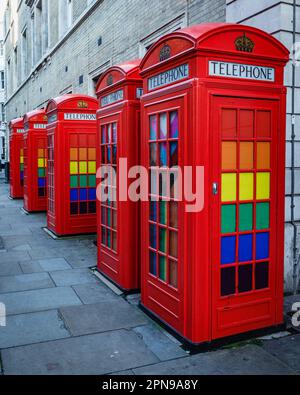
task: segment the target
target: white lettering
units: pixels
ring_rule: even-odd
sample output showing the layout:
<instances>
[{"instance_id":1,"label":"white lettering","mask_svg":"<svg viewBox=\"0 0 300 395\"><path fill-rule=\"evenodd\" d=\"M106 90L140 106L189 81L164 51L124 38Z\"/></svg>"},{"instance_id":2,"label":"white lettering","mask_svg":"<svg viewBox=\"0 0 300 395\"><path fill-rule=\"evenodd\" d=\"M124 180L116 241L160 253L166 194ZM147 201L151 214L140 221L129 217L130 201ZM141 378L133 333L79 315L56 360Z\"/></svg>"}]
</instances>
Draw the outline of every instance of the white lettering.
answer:
<instances>
[{"instance_id":1,"label":"white lettering","mask_svg":"<svg viewBox=\"0 0 300 395\"><path fill-rule=\"evenodd\" d=\"M275 82L275 69L270 67L251 65L234 63L215 61L209 61L209 76L217 76L221 77L234 78L249 79L262 81Z\"/></svg>"},{"instance_id":2,"label":"white lettering","mask_svg":"<svg viewBox=\"0 0 300 395\"><path fill-rule=\"evenodd\" d=\"M184 79L188 77L189 77L189 64L185 64L170 70L168 70L160 74L153 77L149 78L148 83L148 87L149 91Z\"/></svg>"}]
</instances>

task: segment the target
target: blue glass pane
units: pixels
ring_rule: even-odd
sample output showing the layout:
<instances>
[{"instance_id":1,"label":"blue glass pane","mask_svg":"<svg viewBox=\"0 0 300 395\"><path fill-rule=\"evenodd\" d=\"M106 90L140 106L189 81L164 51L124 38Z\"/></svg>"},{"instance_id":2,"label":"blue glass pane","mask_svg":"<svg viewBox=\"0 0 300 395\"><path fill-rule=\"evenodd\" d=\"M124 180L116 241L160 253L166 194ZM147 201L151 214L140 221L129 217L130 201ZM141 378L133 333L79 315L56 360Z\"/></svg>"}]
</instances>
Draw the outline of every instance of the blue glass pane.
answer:
<instances>
[{"instance_id":1,"label":"blue glass pane","mask_svg":"<svg viewBox=\"0 0 300 395\"><path fill-rule=\"evenodd\" d=\"M112 128L111 124L109 125L108 126L108 142L111 143L112 141Z\"/></svg>"},{"instance_id":2,"label":"blue glass pane","mask_svg":"<svg viewBox=\"0 0 300 395\"><path fill-rule=\"evenodd\" d=\"M117 164L117 147L115 144L113 147L113 164Z\"/></svg>"},{"instance_id":3,"label":"blue glass pane","mask_svg":"<svg viewBox=\"0 0 300 395\"><path fill-rule=\"evenodd\" d=\"M228 264L235 263L236 261L236 239L235 235L230 237L223 237L221 241L221 264Z\"/></svg>"},{"instance_id":4,"label":"blue glass pane","mask_svg":"<svg viewBox=\"0 0 300 395\"><path fill-rule=\"evenodd\" d=\"M111 163L111 148L109 147L107 147L107 162L110 163Z\"/></svg>"},{"instance_id":5,"label":"blue glass pane","mask_svg":"<svg viewBox=\"0 0 300 395\"><path fill-rule=\"evenodd\" d=\"M179 134L179 126L178 111L174 111L170 113L170 138L178 138Z\"/></svg>"},{"instance_id":6,"label":"blue glass pane","mask_svg":"<svg viewBox=\"0 0 300 395\"><path fill-rule=\"evenodd\" d=\"M155 249L157 248L157 227L154 225L150 225L150 246Z\"/></svg>"},{"instance_id":7,"label":"blue glass pane","mask_svg":"<svg viewBox=\"0 0 300 395\"><path fill-rule=\"evenodd\" d=\"M102 131L102 142L101 140L102 144L104 144L106 143L106 127L104 126L103 125L101 129Z\"/></svg>"},{"instance_id":8,"label":"blue glass pane","mask_svg":"<svg viewBox=\"0 0 300 395\"><path fill-rule=\"evenodd\" d=\"M256 259L259 260L265 259L269 258L269 233L258 233L256 237Z\"/></svg>"},{"instance_id":9,"label":"blue glass pane","mask_svg":"<svg viewBox=\"0 0 300 395\"><path fill-rule=\"evenodd\" d=\"M42 188L46 186L46 179L44 178L39 178L38 181L38 185L41 189Z\"/></svg>"},{"instance_id":10,"label":"blue glass pane","mask_svg":"<svg viewBox=\"0 0 300 395\"><path fill-rule=\"evenodd\" d=\"M80 200L83 201L87 200L87 189L80 189Z\"/></svg>"},{"instance_id":11,"label":"blue glass pane","mask_svg":"<svg viewBox=\"0 0 300 395\"><path fill-rule=\"evenodd\" d=\"M156 253L155 253L151 251L150 252L149 258L150 264L150 273L156 276L157 274L157 266Z\"/></svg>"},{"instance_id":12,"label":"blue glass pane","mask_svg":"<svg viewBox=\"0 0 300 395\"><path fill-rule=\"evenodd\" d=\"M113 143L116 143L117 141L117 123L113 123Z\"/></svg>"},{"instance_id":13,"label":"blue glass pane","mask_svg":"<svg viewBox=\"0 0 300 395\"><path fill-rule=\"evenodd\" d=\"M155 115L151 116L150 117L150 140L157 140L157 116Z\"/></svg>"},{"instance_id":14,"label":"blue glass pane","mask_svg":"<svg viewBox=\"0 0 300 395\"><path fill-rule=\"evenodd\" d=\"M167 139L167 115L168 114L164 113L160 115L160 139L164 139L163 140Z\"/></svg>"},{"instance_id":15,"label":"blue glass pane","mask_svg":"<svg viewBox=\"0 0 300 395\"><path fill-rule=\"evenodd\" d=\"M78 190L76 189L71 189L70 192L70 200L73 201L78 201Z\"/></svg>"},{"instance_id":16,"label":"blue glass pane","mask_svg":"<svg viewBox=\"0 0 300 395\"><path fill-rule=\"evenodd\" d=\"M253 257L253 235L251 234L247 235L241 235L239 238L239 262L243 262L252 261Z\"/></svg>"},{"instance_id":17,"label":"blue glass pane","mask_svg":"<svg viewBox=\"0 0 300 395\"><path fill-rule=\"evenodd\" d=\"M150 204L150 220L154 222L157 222L157 202L155 202L151 201Z\"/></svg>"},{"instance_id":18,"label":"blue glass pane","mask_svg":"<svg viewBox=\"0 0 300 395\"><path fill-rule=\"evenodd\" d=\"M160 166L167 166L167 143L161 143L160 146Z\"/></svg>"},{"instance_id":19,"label":"blue glass pane","mask_svg":"<svg viewBox=\"0 0 300 395\"><path fill-rule=\"evenodd\" d=\"M90 189L89 188L88 195L88 200L96 200L96 189L94 188Z\"/></svg>"}]
</instances>

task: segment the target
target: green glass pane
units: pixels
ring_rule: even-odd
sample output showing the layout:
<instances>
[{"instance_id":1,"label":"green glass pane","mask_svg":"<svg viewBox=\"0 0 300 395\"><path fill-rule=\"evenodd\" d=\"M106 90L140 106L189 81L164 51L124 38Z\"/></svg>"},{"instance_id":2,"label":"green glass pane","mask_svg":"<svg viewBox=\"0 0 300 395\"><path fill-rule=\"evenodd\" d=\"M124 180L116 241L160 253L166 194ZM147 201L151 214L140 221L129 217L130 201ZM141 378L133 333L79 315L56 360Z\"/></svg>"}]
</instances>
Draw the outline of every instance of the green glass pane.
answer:
<instances>
[{"instance_id":1,"label":"green glass pane","mask_svg":"<svg viewBox=\"0 0 300 395\"><path fill-rule=\"evenodd\" d=\"M96 187L96 176L94 175L90 175L88 181L89 187Z\"/></svg>"},{"instance_id":2,"label":"green glass pane","mask_svg":"<svg viewBox=\"0 0 300 395\"><path fill-rule=\"evenodd\" d=\"M228 233L232 233L236 232L236 205L223 205L222 208L222 234Z\"/></svg>"},{"instance_id":3,"label":"green glass pane","mask_svg":"<svg viewBox=\"0 0 300 395\"><path fill-rule=\"evenodd\" d=\"M257 230L268 229L270 226L270 204L268 203L259 203L257 204L256 213L256 224Z\"/></svg>"},{"instance_id":4,"label":"green glass pane","mask_svg":"<svg viewBox=\"0 0 300 395\"><path fill-rule=\"evenodd\" d=\"M71 176L70 179L70 184L71 188L77 188L78 186L78 177L76 176Z\"/></svg>"},{"instance_id":5,"label":"green glass pane","mask_svg":"<svg viewBox=\"0 0 300 395\"><path fill-rule=\"evenodd\" d=\"M24 164L21 164L20 167L21 171L24 171Z\"/></svg>"},{"instance_id":6,"label":"green glass pane","mask_svg":"<svg viewBox=\"0 0 300 395\"><path fill-rule=\"evenodd\" d=\"M161 201L160 204L160 223L164 225L167 225L167 202L163 201Z\"/></svg>"},{"instance_id":7,"label":"green glass pane","mask_svg":"<svg viewBox=\"0 0 300 395\"><path fill-rule=\"evenodd\" d=\"M87 184L87 176L80 176L80 187L85 187L89 186Z\"/></svg>"},{"instance_id":8,"label":"green glass pane","mask_svg":"<svg viewBox=\"0 0 300 395\"><path fill-rule=\"evenodd\" d=\"M160 244L160 251L166 253L167 251L167 233L166 229L160 228L159 236Z\"/></svg>"},{"instance_id":9,"label":"green glass pane","mask_svg":"<svg viewBox=\"0 0 300 395\"><path fill-rule=\"evenodd\" d=\"M167 281L167 261L165 257L160 257L160 269L159 278L165 282Z\"/></svg>"},{"instance_id":10,"label":"green glass pane","mask_svg":"<svg viewBox=\"0 0 300 395\"><path fill-rule=\"evenodd\" d=\"M45 169L40 169L42 168L38 169L38 175L41 179L42 178L46 176L45 171Z\"/></svg>"},{"instance_id":11,"label":"green glass pane","mask_svg":"<svg viewBox=\"0 0 300 395\"><path fill-rule=\"evenodd\" d=\"M241 232L254 230L253 229L253 205L251 204L244 204L240 205L240 224L239 229Z\"/></svg>"},{"instance_id":12,"label":"green glass pane","mask_svg":"<svg viewBox=\"0 0 300 395\"><path fill-rule=\"evenodd\" d=\"M111 209L107 209L107 224L110 228L112 226L111 219Z\"/></svg>"}]
</instances>

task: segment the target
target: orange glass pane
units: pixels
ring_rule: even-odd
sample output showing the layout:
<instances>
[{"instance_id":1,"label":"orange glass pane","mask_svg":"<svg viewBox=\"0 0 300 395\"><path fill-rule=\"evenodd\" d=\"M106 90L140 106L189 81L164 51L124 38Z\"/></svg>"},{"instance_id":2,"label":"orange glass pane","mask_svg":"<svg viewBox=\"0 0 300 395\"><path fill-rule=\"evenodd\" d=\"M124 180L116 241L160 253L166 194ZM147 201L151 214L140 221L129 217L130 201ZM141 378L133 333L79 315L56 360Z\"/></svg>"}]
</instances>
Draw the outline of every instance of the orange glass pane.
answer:
<instances>
[{"instance_id":1,"label":"orange glass pane","mask_svg":"<svg viewBox=\"0 0 300 395\"><path fill-rule=\"evenodd\" d=\"M79 160L82 161L86 161L88 159L87 156L87 148L80 148L79 151Z\"/></svg>"},{"instance_id":2,"label":"orange glass pane","mask_svg":"<svg viewBox=\"0 0 300 395\"><path fill-rule=\"evenodd\" d=\"M91 161L95 161L96 159L96 148L89 148L88 151L88 159Z\"/></svg>"},{"instance_id":3,"label":"orange glass pane","mask_svg":"<svg viewBox=\"0 0 300 395\"><path fill-rule=\"evenodd\" d=\"M249 142L241 142L240 145L240 169L253 169L254 163L254 147L253 143Z\"/></svg>"},{"instance_id":4,"label":"orange glass pane","mask_svg":"<svg viewBox=\"0 0 300 395\"><path fill-rule=\"evenodd\" d=\"M270 143L267 142L257 143L257 168L260 169L269 169L271 164L270 163Z\"/></svg>"},{"instance_id":5,"label":"orange glass pane","mask_svg":"<svg viewBox=\"0 0 300 395\"><path fill-rule=\"evenodd\" d=\"M76 148L71 148L70 151L70 160L73 161L77 161L78 159L78 149Z\"/></svg>"},{"instance_id":6,"label":"orange glass pane","mask_svg":"<svg viewBox=\"0 0 300 395\"><path fill-rule=\"evenodd\" d=\"M250 138L254 137L254 111L250 110L241 110L240 113L240 137L243 138Z\"/></svg>"},{"instance_id":7,"label":"orange glass pane","mask_svg":"<svg viewBox=\"0 0 300 395\"><path fill-rule=\"evenodd\" d=\"M258 111L257 114L257 137L271 137L271 112L269 111Z\"/></svg>"},{"instance_id":8,"label":"orange glass pane","mask_svg":"<svg viewBox=\"0 0 300 395\"><path fill-rule=\"evenodd\" d=\"M44 149L38 149L38 158L44 158Z\"/></svg>"},{"instance_id":9,"label":"orange glass pane","mask_svg":"<svg viewBox=\"0 0 300 395\"><path fill-rule=\"evenodd\" d=\"M222 112L222 118L221 127L222 137L225 138L235 138L237 135L237 111L233 109L223 109Z\"/></svg>"},{"instance_id":10,"label":"orange glass pane","mask_svg":"<svg viewBox=\"0 0 300 395\"><path fill-rule=\"evenodd\" d=\"M222 145L222 169L225 170L235 170L237 166L236 161L237 163L236 156L237 143L233 142L223 142Z\"/></svg>"}]
</instances>

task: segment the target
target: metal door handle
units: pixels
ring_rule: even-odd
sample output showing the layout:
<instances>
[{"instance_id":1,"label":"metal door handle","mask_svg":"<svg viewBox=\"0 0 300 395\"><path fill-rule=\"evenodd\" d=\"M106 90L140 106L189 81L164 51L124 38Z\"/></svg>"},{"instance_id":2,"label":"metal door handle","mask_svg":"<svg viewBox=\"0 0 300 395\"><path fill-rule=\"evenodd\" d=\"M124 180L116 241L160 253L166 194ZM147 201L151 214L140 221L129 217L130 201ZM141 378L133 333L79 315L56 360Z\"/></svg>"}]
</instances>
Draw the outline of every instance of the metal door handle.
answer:
<instances>
[{"instance_id":1,"label":"metal door handle","mask_svg":"<svg viewBox=\"0 0 300 395\"><path fill-rule=\"evenodd\" d=\"M218 193L218 183L213 183L213 195L217 195Z\"/></svg>"}]
</instances>

